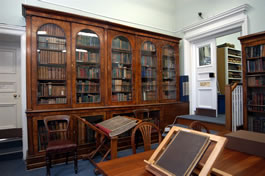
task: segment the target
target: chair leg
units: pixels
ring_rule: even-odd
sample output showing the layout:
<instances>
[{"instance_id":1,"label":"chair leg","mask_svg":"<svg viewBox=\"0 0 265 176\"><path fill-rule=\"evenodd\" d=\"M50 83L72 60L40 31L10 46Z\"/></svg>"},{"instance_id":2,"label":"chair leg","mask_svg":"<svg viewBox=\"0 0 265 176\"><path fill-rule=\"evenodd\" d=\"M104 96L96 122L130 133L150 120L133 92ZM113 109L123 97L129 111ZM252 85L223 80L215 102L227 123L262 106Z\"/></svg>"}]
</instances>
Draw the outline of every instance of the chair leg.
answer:
<instances>
[{"instance_id":1,"label":"chair leg","mask_svg":"<svg viewBox=\"0 0 265 176\"><path fill-rule=\"evenodd\" d=\"M75 150L74 155L74 164L75 174L79 173L78 172L78 161L77 154L77 150Z\"/></svg>"},{"instance_id":2,"label":"chair leg","mask_svg":"<svg viewBox=\"0 0 265 176\"><path fill-rule=\"evenodd\" d=\"M51 161L49 156L47 154L46 157L46 176L50 176L50 168L51 164L50 161Z\"/></svg>"},{"instance_id":3,"label":"chair leg","mask_svg":"<svg viewBox=\"0 0 265 176\"><path fill-rule=\"evenodd\" d=\"M68 163L68 159L69 153L66 153L66 166Z\"/></svg>"}]
</instances>

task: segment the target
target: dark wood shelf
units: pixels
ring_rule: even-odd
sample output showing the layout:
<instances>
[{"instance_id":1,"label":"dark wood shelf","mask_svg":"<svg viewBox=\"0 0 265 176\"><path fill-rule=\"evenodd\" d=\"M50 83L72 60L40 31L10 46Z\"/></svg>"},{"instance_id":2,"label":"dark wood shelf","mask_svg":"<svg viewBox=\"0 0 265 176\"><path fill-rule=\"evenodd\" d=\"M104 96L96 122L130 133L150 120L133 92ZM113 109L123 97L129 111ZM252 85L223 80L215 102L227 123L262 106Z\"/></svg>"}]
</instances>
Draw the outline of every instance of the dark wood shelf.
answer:
<instances>
[{"instance_id":1,"label":"dark wood shelf","mask_svg":"<svg viewBox=\"0 0 265 176\"><path fill-rule=\"evenodd\" d=\"M112 52L126 53L130 54L133 52L131 50L119 48L112 48Z\"/></svg>"},{"instance_id":2,"label":"dark wood shelf","mask_svg":"<svg viewBox=\"0 0 265 176\"><path fill-rule=\"evenodd\" d=\"M99 46L90 46L79 44L78 45L77 43L76 48L79 49L91 50L99 52L100 48Z\"/></svg>"},{"instance_id":3,"label":"dark wood shelf","mask_svg":"<svg viewBox=\"0 0 265 176\"><path fill-rule=\"evenodd\" d=\"M66 67L66 64L50 64L52 63L44 64L38 63L38 66L44 66L48 67L46 66L51 67L64 67L62 68Z\"/></svg>"},{"instance_id":4,"label":"dark wood shelf","mask_svg":"<svg viewBox=\"0 0 265 176\"><path fill-rule=\"evenodd\" d=\"M68 96L64 95L53 95L49 96L38 96L38 98L66 98Z\"/></svg>"}]
</instances>

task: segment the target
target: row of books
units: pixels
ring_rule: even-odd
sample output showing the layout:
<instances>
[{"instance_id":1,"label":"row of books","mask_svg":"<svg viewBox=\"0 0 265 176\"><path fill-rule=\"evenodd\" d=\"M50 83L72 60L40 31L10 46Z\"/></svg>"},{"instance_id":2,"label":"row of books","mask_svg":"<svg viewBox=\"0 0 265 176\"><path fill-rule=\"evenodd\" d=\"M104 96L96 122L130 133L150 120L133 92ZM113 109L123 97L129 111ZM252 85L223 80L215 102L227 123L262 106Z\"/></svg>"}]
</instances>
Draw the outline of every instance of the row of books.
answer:
<instances>
[{"instance_id":1,"label":"row of books","mask_svg":"<svg viewBox=\"0 0 265 176\"><path fill-rule=\"evenodd\" d=\"M38 147L39 151L45 150L47 146L48 140L48 136L47 136L48 134L46 129L44 125L44 122L43 124L38 126Z\"/></svg>"},{"instance_id":2,"label":"row of books","mask_svg":"<svg viewBox=\"0 0 265 176\"><path fill-rule=\"evenodd\" d=\"M98 68L91 68L82 66L78 66L80 67L77 67L77 77L80 78L95 79L99 79L100 77L100 69Z\"/></svg>"},{"instance_id":3,"label":"row of books","mask_svg":"<svg viewBox=\"0 0 265 176\"><path fill-rule=\"evenodd\" d=\"M162 89L164 92L173 91L171 92L176 91L176 86L174 85L164 85L163 84Z\"/></svg>"},{"instance_id":4,"label":"row of books","mask_svg":"<svg viewBox=\"0 0 265 176\"><path fill-rule=\"evenodd\" d=\"M176 99L176 92L173 91L171 92L164 91L162 95L163 97L163 99Z\"/></svg>"},{"instance_id":5,"label":"row of books","mask_svg":"<svg viewBox=\"0 0 265 176\"><path fill-rule=\"evenodd\" d=\"M175 68L175 61L173 61L169 59L163 59L163 63L161 64L163 64L163 68Z\"/></svg>"},{"instance_id":6,"label":"row of books","mask_svg":"<svg viewBox=\"0 0 265 176\"><path fill-rule=\"evenodd\" d=\"M61 29L58 25L54 24L50 24L52 23L44 25L39 29L38 34L39 35L48 35L53 36L64 37L65 35L65 34L62 28Z\"/></svg>"},{"instance_id":7,"label":"row of books","mask_svg":"<svg viewBox=\"0 0 265 176\"><path fill-rule=\"evenodd\" d=\"M115 86L131 86L131 80L122 80L118 79L116 80L112 80L112 85Z\"/></svg>"},{"instance_id":8,"label":"row of books","mask_svg":"<svg viewBox=\"0 0 265 176\"><path fill-rule=\"evenodd\" d=\"M76 61L79 62L94 63L99 63L99 53L95 52L89 52L91 51L83 52L78 52L77 50L76 55Z\"/></svg>"},{"instance_id":9,"label":"row of books","mask_svg":"<svg viewBox=\"0 0 265 176\"><path fill-rule=\"evenodd\" d=\"M228 57L228 62L232 63L241 64L242 62L241 63L241 58L233 57Z\"/></svg>"},{"instance_id":10,"label":"row of books","mask_svg":"<svg viewBox=\"0 0 265 176\"><path fill-rule=\"evenodd\" d=\"M39 66L38 69L38 79L42 79L55 80L64 80L66 79L66 75L65 68L57 67L51 67L43 66Z\"/></svg>"},{"instance_id":11,"label":"row of books","mask_svg":"<svg viewBox=\"0 0 265 176\"><path fill-rule=\"evenodd\" d=\"M153 100L157 100L157 92L155 91L142 91L142 97L144 101Z\"/></svg>"},{"instance_id":12,"label":"row of books","mask_svg":"<svg viewBox=\"0 0 265 176\"><path fill-rule=\"evenodd\" d=\"M141 77L144 78L156 78L157 74L156 73L156 69L153 69L149 67L150 68L146 67L142 67L141 72Z\"/></svg>"},{"instance_id":13,"label":"row of books","mask_svg":"<svg viewBox=\"0 0 265 176\"><path fill-rule=\"evenodd\" d=\"M253 91L248 93L248 109L251 110L261 111L265 111L265 92L262 90L256 90L258 91Z\"/></svg>"},{"instance_id":14,"label":"row of books","mask_svg":"<svg viewBox=\"0 0 265 176\"><path fill-rule=\"evenodd\" d=\"M40 98L39 100L39 104L66 104L67 103L67 99L65 98L47 98L49 99L44 98Z\"/></svg>"},{"instance_id":15,"label":"row of books","mask_svg":"<svg viewBox=\"0 0 265 176\"><path fill-rule=\"evenodd\" d=\"M163 71L163 79L170 78L175 78L176 77L176 73L175 70L166 70L168 71Z\"/></svg>"},{"instance_id":16,"label":"row of books","mask_svg":"<svg viewBox=\"0 0 265 176\"><path fill-rule=\"evenodd\" d=\"M131 69L124 67L122 68L113 68L112 73L112 78L128 79L131 79L132 77L132 73Z\"/></svg>"},{"instance_id":17,"label":"row of books","mask_svg":"<svg viewBox=\"0 0 265 176\"><path fill-rule=\"evenodd\" d=\"M42 49L57 50L66 50L66 40L61 38L46 36L39 36L38 39L38 49Z\"/></svg>"},{"instance_id":18,"label":"row of books","mask_svg":"<svg viewBox=\"0 0 265 176\"><path fill-rule=\"evenodd\" d=\"M174 57L175 53L173 49L169 47L167 47L163 49L163 56L167 56Z\"/></svg>"},{"instance_id":19,"label":"row of books","mask_svg":"<svg viewBox=\"0 0 265 176\"><path fill-rule=\"evenodd\" d=\"M168 81L170 80L164 80L163 83L163 85L168 86L176 86L176 81L172 80Z\"/></svg>"},{"instance_id":20,"label":"row of books","mask_svg":"<svg viewBox=\"0 0 265 176\"><path fill-rule=\"evenodd\" d=\"M142 91L146 92L151 91L155 91L156 93L157 87L158 86L147 85L149 86L143 85L142 86Z\"/></svg>"},{"instance_id":21,"label":"row of books","mask_svg":"<svg viewBox=\"0 0 265 176\"><path fill-rule=\"evenodd\" d=\"M88 95L80 94L82 95L77 95L77 99L78 103L91 103L100 102L100 95L95 94L97 95L87 94Z\"/></svg>"},{"instance_id":22,"label":"row of books","mask_svg":"<svg viewBox=\"0 0 265 176\"><path fill-rule=\"evenodd\" d=\"M157 65L157 63L156 58L155 58L151 56L141 56L141 65L143 66L156 67Z\"/></svg>"},{"instance_id":23,"label":"row of books","mask_svg":"<svg viewBox=\"0 0 265 176\"><path fill-rule=\"evenodd\" d=\"M77 83L77 91L78 93L87 92L97 92L99 93L100 88L100 84L97 82L90 81L86 80L85 81L79 80Z\"/></svg>"},{"instance_id":24,"label":"row of books","mask_svg":"<svg viewBox=\"0 0 265 176\"><path fill-rule=\"evenodd\" d=\"M142 50L147 51L151 51L152 52L156 51L155 45L151 42L147 41L149 42L144 42L142 48Z\"/></svg>"},{"instance_id":25,"label":"row of books","mask_svg":"<svg viewBox=\"0 0 265 176\"><path fill-rule=\"evenodd\" d=\"M241 51L239 50L232 49L228 48L228 54L231 55L237 56L241 56Z\"/></svg>"},{"instance_id":26,"label":"row of books","mask_svg":"<svg viewBox=\"0 0 265 176\"><path fill-rule=\"evenodd\" d=\"M241 77L241 72L233 72L229 71L228 73L228 77L231 78L241 78L242 76Z\"/></svg>"},{"instance_id":27,"label":"row of books","mask_svg":"<svg viewBox=\"0 0 265 176\"><path fill-rule=\"evenodd\" d=\"M100 43L99 38L94 34L96 36L81 35L77 35L77 40L76 38L77 45L91 46L95 46L99 47Z\"/></svg>"},{"instance_id":28,"label":"row of books","mask_svg":"<svg viewBox=\"0 0 265 176\"><path fill-rule=\"evenodd\" d=\"M229 70L234 70L241 71L241 65L229 64L228 67Z\"/></svg>"},{"instance_id":29,"label":"row of books","mask_svg":"<svg viewBox=\"0 0 265 176\"><path fill-rule=\"evenodd\" d=\"M118 63L127 64L131 64L131 55L128 53L117 53L113 52L112 55L112 63Z\"/></svg>"},{"instance_id":30,"label":"row of books","mask_svg":"<svg viewBox=\"0 0 265 176\"><path fill-rule=\"evenodd\" d=\"M131 92L132 90L132 86L130 85L112 85L112 92Z\"/></svg>"},{"instance_id":31,"label":"row of books","mask_svg":"<svg viewBox=\"0 0 265 176\"><path fill-rule=\"evenodd\" d=\"M265 71L265 59L256 59L254 60L247 60L247 71L250 72L261 72Z\"/></svg>"},{"instance_id":32,"label":"row of books","mask_svg":"<svg viewBox=\"0 0 265 176\"><path fill-rule=\"evenodd\" d=\"M112 43L112 47L117 49L121 49L130 50L131 48L129 41L125 38L117 37L114 39L113 39Z\"/></svg>"},{"instance_id":33,"label":"row of books","mask_svg":"<svg viewBox=\"0 0 265 176\"><path fill-rule=\"evenodd\" d=\"M246 54L247 58L256 57L265 57L265 45L255 45L257 46L247 47L246 48Z\"/></svg>"},{"instance_id":34,"label":"row of books","mask_svg":"<svg viewBox=\"0 0 265 176\"><path fill-rule=\"evenodd\" d=\"M131 101L132 99L132 93L113 93L112 96L112 101Z\"/></svg>"},{"instance_id":35,"label":"row of books","mask_svg":"<svg viewBox=\"0 0 265 176\"><path fill-rule=\"evenodd\" d=\"M52 51L40 50L38 53L38 63L41 64L65 64L66 62L66 53L64 52L56 52Z\"/></svg>"},{"instance_id":36,"label":"row of books","mask_svg":"<svg viewBox=\"0 0 265 176\"><path fill-rule=\"evenodd\" d=\"M39 84L39 88L38 93L39 96L65 96L66 94L66 89L65 85L60 86L56 85L52 85L52 83L48 82L50 83L43 83Z\"/></svg>"},{"instance_id":37,"label":"row of books","mask_svg":"<svg viewBox=\"0 0 265 176\"><path fill-rule=\"evenodd\" d=\"M265 84L265 77L263 76L251 76L253 77L248 77L247 81L248 79L248 86L264 86Z\"/></svg>"},{"instance_id":38,"label":"row of books","mask_svg":"<svg viewBox=\"0 0 265 176\"><path fill-rule=\"evenodd\" d=\"M95 143L95 131L91 129L85 124L81 121L78 120L78 144L93 143ZM96 116L91 116L81 117L92 124L95 124L100 122L103 121L103 116L100 115Z\"/></svg>"},{"instance_id":39,"label":"row of books","mask_svg":"<svg viewBox=\"0 0 265 176\"><path fill-rule=\"evenodd\" d=\"M253 117L255 116L248 116L248 129L249 131L260 132L265 133L265 117L263 116L264 117L259 116Z\"/></svg>"}]
</instances>

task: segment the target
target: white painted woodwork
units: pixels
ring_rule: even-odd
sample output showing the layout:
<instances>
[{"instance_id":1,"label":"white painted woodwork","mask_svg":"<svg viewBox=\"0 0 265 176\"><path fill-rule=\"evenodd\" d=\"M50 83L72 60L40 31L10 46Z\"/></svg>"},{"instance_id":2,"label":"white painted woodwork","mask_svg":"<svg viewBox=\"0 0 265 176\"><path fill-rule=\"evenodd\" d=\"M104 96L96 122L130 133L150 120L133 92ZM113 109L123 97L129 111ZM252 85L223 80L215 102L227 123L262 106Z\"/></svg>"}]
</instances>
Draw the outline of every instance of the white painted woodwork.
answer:
<instances>
[{"instance_id":1,"label":"white painted woodwork","mask_svg":"<svg viewBox=\"0 0 265 176\"><path fill-rule=\"evenodd\" d=\"M196 67L195 47L196 43L205 41L216 38L222 36L237 32L241 32L241 35L248 35L248 21L246 13L249 5L245 4L227 11L207 19L205 19L200 22L187 27L183 29L184 35L183 41L184 51L184 75L189 75L189 89L190 97L189 95L190 101L189 99L190 105L190 114L194 114L196 108L197 102L196 98L197 98L196 92L197 94L196 86L197 82Z\"/></svg>"}]
</instances>

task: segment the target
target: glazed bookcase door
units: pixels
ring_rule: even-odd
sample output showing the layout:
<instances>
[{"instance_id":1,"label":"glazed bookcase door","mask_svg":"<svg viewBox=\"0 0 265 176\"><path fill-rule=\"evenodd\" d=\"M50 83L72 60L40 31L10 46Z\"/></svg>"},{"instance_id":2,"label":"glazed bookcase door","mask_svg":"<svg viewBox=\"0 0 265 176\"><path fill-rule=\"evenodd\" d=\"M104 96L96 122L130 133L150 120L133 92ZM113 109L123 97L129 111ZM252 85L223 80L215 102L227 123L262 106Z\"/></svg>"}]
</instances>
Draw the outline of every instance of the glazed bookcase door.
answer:
<instances>
[{"instance_id":1,"label":"glazed bookcase door","mask_svg":"<svg viewBox=\"0 0 265 176\"><path fill-rule=\"evenodd\" d=\"M161 91L162 95L161 96L163 101L176 101L177 97L178 89L177 85L178 82L177 77L178 79L177 72L177 68L176 49L173 44L166 44L162 46L161 65L162 77L161 88L162 86Z\"/></svg>"},{"instance_id":2,"label":"glazed bookcase door","mask_svg":"<svg viewBox=\"0 0 265 176\"><path fill-rule=\"evenodd\" d=\"M70 34L69 36L70 27L69 23L53 20L37 18L33 17L33 22L34 24L32 30L32 73L33 82L32 95L33 106L37 108L45 106L51 108L65 107L69 106L70 102L70 98L71 92L70 87L70 77L69 73L70 69L70 40L69 42Z\"/></svg>"},{"instance_id":3,"label":"glazed bookcase door","mask_svg":"<svg viewBox=\"0 0 265 176\"><path fill-rule=\"evenodd\" d=\"M104 54L103 29L90 26L83 25L77 24L72 24L73 37L72 48L73 46L72 54L73 70L76 70L73 74L73 86L72 88L75 93L73 100L74 102L74 106L96 106L104 104L103 100L104 94L104 70L105 66L104 61Z\"/></svg>"},{"instance_id":4,"label":"glazed bookcase door","mask_svg":"<svg viewBox=\"0 0 265 176\"><path fill-rule=\"evenodd\" d=\"M149 39L142 38L138 39L138 45L141 46L140 51L140 58L139 56L140 62L140 86L141 90L140 95L140 101L144 103L157 102L158 102L159 98L159 62L158 58L159 58L158 54L159 54L157 43L157 42L150 39Z\"/></svg>"},{"instance_id":5,"label":"glazed bookcase door","mask_svg":"<svg viewBox=\"0 0 265 176\"><path fill-rule=\"evenodd\" d=\"M108 74L109 80L109 85L112 85L109 88L109 98L110 104L135 104L135 82L134 75L135 69L134 48L134 43L135 41L134 36L113 31L110 31L109 50L110 48L109 55L109 76Z\"/></svg>"}]
</instances>

